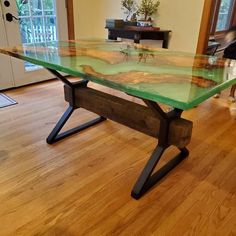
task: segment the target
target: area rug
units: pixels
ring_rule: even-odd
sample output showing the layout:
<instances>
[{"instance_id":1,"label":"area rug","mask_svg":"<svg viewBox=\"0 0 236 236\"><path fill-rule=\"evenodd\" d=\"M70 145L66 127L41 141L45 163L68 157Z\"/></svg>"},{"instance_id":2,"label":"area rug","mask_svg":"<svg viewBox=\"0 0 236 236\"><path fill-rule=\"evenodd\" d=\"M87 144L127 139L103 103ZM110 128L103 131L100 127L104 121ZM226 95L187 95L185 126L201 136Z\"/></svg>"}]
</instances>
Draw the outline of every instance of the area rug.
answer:
<instances>
[{"instance_id":1,"label":"area rug","mask_svg":"<svg viewBox=\"0 0 236 236\"><path fill-rule=\"evenodd\" d=\"M18 103L6 95L2 93L0 93L0 108L1 108L17 104Z\"/></svg>"}]
</instances>

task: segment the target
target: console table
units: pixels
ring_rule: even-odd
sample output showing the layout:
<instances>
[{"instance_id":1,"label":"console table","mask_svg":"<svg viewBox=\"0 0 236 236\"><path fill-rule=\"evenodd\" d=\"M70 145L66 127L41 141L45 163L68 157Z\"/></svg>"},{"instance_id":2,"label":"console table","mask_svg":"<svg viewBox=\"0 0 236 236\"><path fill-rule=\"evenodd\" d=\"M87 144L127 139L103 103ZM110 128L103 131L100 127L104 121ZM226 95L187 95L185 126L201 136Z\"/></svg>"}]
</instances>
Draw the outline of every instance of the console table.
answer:
<instances>
[{"instance_id":1,"label":"console table","mask_svg":"<svg viewBox=\"0 0 236 236\"><path fill-rule=\"evenodd\" d=\"M108 28L108 39L113 40L117 40L117 38L121 38L132 39L134 40L134 43L140 43L140 40L144 39L148 40L163 40L162 47L163 48L168 48L170 30L160 30L159 28L151 27L146 27L130 26L126 26L122 28L106 27L107 30Z\"/></svg>"}]
</instances>

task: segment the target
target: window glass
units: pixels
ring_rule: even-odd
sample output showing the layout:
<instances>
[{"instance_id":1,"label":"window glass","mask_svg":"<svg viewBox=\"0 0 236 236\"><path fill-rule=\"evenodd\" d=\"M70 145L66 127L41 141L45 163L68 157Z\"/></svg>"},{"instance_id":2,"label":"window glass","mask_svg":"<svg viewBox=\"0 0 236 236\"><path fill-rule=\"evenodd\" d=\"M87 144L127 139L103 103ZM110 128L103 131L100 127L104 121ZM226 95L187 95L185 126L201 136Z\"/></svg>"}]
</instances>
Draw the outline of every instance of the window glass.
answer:
<instances>
[{"instance_id":1,"label":"window glass","mask_svg":"<svg viewBox=\"0 0 236 236\"><path fill-rule=\"evenodd\" d=\"M216 29L216 31L223 31L228 29L229 28L232 14L234 0L222 0L221 3L219 12L218 17Z\"/></svg>"},{"instance_id":2,"label":"window glass","mask_svg":"<svg viewBox=\"0 0 236 236\"><path fill-rule=\"evenodd\" d=\"M38 43L42 43L46 42L57 41L57 30L56 13L56 9L55 0L16 0L16 6L17 6L19 22L21 37L23 45ZM37 69L39 67L27 62L25 64L25 68L27 71Z\"/></svg>"}]
</instances>

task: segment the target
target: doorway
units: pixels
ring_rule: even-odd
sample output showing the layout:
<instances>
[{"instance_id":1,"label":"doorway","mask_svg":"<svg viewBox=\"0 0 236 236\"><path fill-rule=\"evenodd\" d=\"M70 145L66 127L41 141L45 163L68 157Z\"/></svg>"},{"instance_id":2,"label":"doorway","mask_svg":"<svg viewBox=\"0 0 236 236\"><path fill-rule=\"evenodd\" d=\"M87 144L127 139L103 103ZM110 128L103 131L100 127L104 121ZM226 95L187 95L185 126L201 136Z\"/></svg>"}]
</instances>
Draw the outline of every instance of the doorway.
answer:
<instances>
[{"instance_id":1,"label":"doorway","mask_svg":"<svg viewBox=\"0 0 236 236\"><path fill-rule=\"evenodd\" d=\"M17 0L11 1L5 0L0 2L0 11L2 18L0 18L0 46L2 47L13 46L22 44L24 45L61 40L68 40L67 14L66 1L56 0ZM13 87L16 87L40 81L51 79L53 76L44 69L40 67L17 59L2 55L0 55L0 90Z\"/></svg>"}]
</instances>

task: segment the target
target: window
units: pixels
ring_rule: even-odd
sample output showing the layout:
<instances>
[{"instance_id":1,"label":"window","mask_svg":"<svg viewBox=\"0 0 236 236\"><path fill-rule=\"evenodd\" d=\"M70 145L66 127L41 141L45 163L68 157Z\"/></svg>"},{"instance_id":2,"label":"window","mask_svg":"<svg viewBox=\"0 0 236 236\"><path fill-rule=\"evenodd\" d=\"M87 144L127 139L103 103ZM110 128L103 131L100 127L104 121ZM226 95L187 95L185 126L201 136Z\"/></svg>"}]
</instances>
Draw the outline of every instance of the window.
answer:
<instances>
[{"instance_id":1,"label":"window","mask_svg":"<svg viewBox=\"0 0 236 236\"><path fill-rule=\"evenodd\" d=\"M229 29L232 25L236 24L235 20L236 18L236 0L216 0L215 5L215 7L213 19L211 30L211 35L216 35Z\"/></svg>"},{"instance_id":2,"label":"window","mask_svg":"<svg viewBox=\"0 0 236 236\"><path fill-rule=\"evenodd\" d=\"M35 43L42 43L46 42L55 41L58 39L57 35L56 12L56 7L55 0L16 0L16 3L18 12L18 16L20 20L20 29L22 44L25 45ZM30 71L38 69L40 67L25 61L25 67L26 71Z\"/></svg>"},{"instance_id":3,"label":"window","mask_svg":"<svg viewBox=\"0 0 236 236\"><path fill-rule=\"evenodd\" d=\"M56 17L55 0L16 0L20 22L20 27L22 42L23 44L36 43L46 42L51 41L57 41Z\"/></svg>"},{"instance_id":4,"label":"window","mask_svg":"<svg viewBox=\"0 0 236 236\"><path fill-rule=\"evenodd\" d=\"M234 4L234 0L222 0L221 2L219 11L218 16L216 27L216 31L224 31L228 29L230 27L232 16Z\"/></svg>"}]
</instances>

